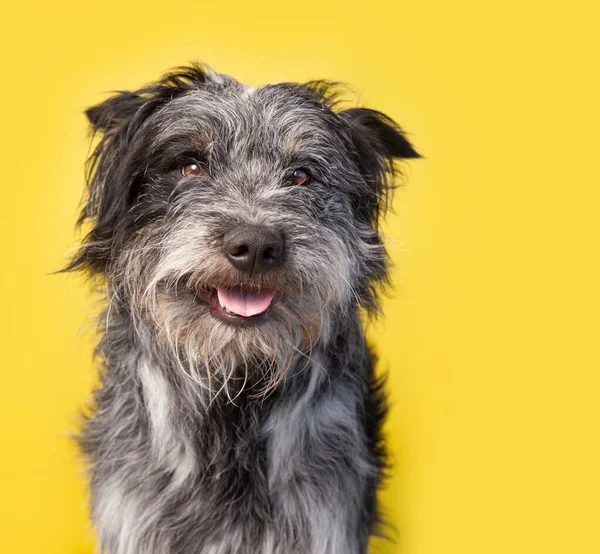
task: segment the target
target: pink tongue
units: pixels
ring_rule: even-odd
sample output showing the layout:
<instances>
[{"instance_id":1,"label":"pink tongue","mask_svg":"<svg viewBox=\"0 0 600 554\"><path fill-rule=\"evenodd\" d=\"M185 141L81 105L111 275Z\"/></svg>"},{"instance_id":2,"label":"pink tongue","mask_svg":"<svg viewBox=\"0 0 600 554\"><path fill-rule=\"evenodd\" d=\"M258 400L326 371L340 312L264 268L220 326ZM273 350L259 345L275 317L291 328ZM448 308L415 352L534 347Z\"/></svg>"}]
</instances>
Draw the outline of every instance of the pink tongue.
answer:
<instances>
[{"instance_id":1,"label":"pink tongue","mask_svg":"<svg viewBox=\"0 0 600 554\"><path fill-rule=\"evenodd\" d=\"M248 317L259 314L267 310L271 303L276 291L267 289L260 291L247 291L239 289L234 289L218 288L217 291L220 304L228 310L228 311L244 317Z\"/></svg>"}]
</instances>

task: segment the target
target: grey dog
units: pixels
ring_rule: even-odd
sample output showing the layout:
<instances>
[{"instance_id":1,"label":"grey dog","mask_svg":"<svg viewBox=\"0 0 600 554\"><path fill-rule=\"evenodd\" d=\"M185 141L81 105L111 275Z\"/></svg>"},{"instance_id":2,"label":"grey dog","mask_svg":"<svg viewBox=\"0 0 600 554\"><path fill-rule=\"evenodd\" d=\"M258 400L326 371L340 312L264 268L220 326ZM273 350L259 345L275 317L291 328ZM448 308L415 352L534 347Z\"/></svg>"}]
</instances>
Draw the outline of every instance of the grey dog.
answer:
<instances>
[{"instance_id":1,"label":"grey dog","mask_svg":"<svg viewBox=\"0 0 600 554\"><path fill-rule=\"evenodd\" d=\"M92 228L68 269L82 269L105 284L107 305L100 328L101 383L79 439L90 469L92 515L102 553L115 554L366 554L369 537L381 528L376 495L387 461L381 426L387 406L362 329L363 316L378 312L377 291L387 278L387 257L378 225L393 183L396 159L419 157L397 124L382 113L364 108L341 109L337 85L331 82L281 83L252 88L202 65L195 64L169 72L157 82L133 92L119 92L86 112L97 140L88 164L88 189L80 220Z\"/></svg>"}]
</instances>

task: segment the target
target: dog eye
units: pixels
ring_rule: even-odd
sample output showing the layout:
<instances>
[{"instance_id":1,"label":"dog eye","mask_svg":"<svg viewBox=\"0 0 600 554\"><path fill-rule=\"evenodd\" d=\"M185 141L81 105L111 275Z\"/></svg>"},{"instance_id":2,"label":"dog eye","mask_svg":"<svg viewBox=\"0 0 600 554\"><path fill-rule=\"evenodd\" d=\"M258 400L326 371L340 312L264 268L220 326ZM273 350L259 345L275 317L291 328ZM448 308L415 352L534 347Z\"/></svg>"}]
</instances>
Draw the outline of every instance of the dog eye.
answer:
<instances>
[{"instance_id":1,"label":"dog eye","mask_svg":"<svg viewBox=\"0 0 600 554\"><path fill-rule=\"evenodd\" d=\"M292 174L292 183L299 185L303 185L308 183L310 179L310 175L307 170L300 168L295 170Z\"/></svg>"},{"instance_id":2,"label":"dog eye","mask_svg":"<svg viewBox=\"0 0 600 554\"><path fill-rule=\"evenodd\" d=\"M204 174L203 170L199 164L195 162L191 162L183 166L181 171L183 176L200 176Z\"/></svg>"}]
</instances>

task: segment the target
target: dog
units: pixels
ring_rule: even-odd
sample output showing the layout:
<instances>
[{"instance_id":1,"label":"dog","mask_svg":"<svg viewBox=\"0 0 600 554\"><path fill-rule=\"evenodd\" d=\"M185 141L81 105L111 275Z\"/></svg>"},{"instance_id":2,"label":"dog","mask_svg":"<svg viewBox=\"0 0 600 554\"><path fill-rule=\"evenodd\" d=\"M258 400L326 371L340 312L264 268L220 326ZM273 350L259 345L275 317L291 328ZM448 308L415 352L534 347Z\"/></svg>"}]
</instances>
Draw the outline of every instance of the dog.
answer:
<instances>
[{"instance_id":1,"label":"dog","mask_svg":"<svg viewBox=\"0 0 600 554\"><path fill-rule=\"evenodd\" d=\"M69 266L99 280L106 289L106 310L100 320L101 379L78 438L89 469L92 515L101 553L112 554L366 554L369 538L381 528L376 493L388 464L381 427L387 408L382 382L374 373L374 356L365 341L363 319L379 312L378 293L387 280L387 256L378 225L399 169L396 160L420 157L400 127L389 117L371 109L341 106L340 85L332 82L280 83L251 88L198 62L167 73L156 82L133 92L119 92L86 112L94 137L87 168L87 185L80 221L90 229Z\"/></svg>"}]
</instances>

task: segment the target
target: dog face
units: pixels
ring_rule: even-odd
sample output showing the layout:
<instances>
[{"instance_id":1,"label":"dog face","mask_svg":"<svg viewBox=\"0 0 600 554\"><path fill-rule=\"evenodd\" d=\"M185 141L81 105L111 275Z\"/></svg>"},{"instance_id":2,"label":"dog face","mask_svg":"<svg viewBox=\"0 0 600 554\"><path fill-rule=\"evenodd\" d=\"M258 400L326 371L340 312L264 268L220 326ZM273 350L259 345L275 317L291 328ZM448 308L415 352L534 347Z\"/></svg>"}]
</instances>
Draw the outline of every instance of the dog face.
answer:
<instances>
[{"instance_id":1,"label":"dog face","mask_svg":"<svg viewBox=\"0 0 600 554\"><path fill-rule=\"evenodd\" d=\"M307 349L315 340L328 340L334 323L359 305L376 310L375 286L386 277L386 255L378 230L378 217L385 205L395 159L418 156L396 124L383 114L365 109L336 110L335 86L326 83L276 84L253 89L198 65L169 74L155 84L132 93L121 93L87 111L93 129L102 136L89 162L89 195L81 219L91 219L92 229L72 267L84 266L105 276L111 290L145 332L170 347L198 379L198 367L211 368L206 378L219 374L228 381L241 365L265 374L288 365L298 348Z\"/></svg>"}]
</instances>

